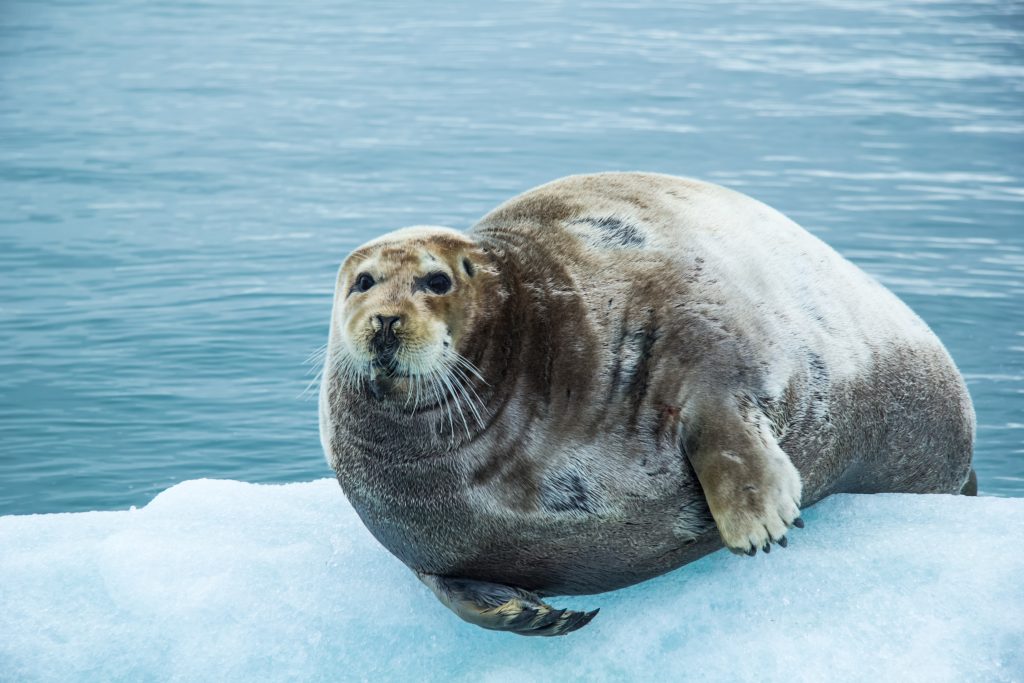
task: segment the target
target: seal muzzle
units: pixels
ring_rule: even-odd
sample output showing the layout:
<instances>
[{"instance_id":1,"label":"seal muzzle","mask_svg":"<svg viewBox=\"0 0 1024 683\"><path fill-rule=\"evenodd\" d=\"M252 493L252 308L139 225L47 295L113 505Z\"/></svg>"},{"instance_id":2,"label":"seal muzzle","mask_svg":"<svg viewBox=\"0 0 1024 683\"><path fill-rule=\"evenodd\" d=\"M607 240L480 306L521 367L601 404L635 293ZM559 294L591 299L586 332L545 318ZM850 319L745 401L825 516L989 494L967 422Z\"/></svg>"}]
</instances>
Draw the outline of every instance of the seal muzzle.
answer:
<instances>
[{"instance_id":1,"label":"seal muzzle","mask_svg":"<svg viewBox=\"0 0 1024 683\"><path fill-rule=\"evenodd\" d=\"M400 316L388 316L376 315L376 319L380 326L371 339L370 346L374 356L373 364L378 368L387 369L393 369L396 354L400 341L395 332L395 328L400 322Z\"/></svg>"}]
</instances>

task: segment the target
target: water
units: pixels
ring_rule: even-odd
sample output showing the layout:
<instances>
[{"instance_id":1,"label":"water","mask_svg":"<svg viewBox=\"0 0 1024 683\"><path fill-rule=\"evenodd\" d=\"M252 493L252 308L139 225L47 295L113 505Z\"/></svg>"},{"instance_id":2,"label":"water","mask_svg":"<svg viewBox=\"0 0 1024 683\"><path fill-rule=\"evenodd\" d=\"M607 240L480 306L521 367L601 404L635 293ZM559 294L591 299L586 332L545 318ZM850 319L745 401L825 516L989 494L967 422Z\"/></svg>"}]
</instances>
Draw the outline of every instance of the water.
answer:
<instances>
[{"instance_id":1,"label":"water","mask_svg":"<svg viewBox=\"0 0 1024 683\"><path fill-rule=\"evenodd\" d=\"M935 328L966 375L980 419L975 462L984 494L1024 496L1024 4L1013 2L950 3L876 0L764 3L553 2L417 4L305 2L6 2L0 10L0 514L121 508L142 503L177 481L207 476L262 482L304 480L328 475L317 438L315 395L302 396L312 369L305 359L325 341L335 269L348 250L370 237L411 222L467 226L495 204L530 186L573 172L647 170L702 177L748 192L787 213L894 289Z\"/></svg>"}]
</instances>

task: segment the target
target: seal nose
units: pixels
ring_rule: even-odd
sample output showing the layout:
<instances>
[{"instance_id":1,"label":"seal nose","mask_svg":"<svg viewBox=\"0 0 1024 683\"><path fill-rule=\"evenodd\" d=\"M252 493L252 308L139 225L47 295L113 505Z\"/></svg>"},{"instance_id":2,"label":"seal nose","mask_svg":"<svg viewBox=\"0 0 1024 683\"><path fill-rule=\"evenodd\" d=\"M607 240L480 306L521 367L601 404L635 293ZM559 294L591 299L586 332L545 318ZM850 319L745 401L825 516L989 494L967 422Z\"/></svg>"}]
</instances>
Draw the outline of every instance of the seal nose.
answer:
<instances>
[{"instance_id":1,"label":"seal nose","mask_svg":"<svg viewBox=\"0 0 1024 683\"><path fill-rule=\"evenodd\" d=\"M400 321L401 316L387 316L377 315L376 317L380 325L380 333L386 338L394 337L394 333L393 329Z\"/></svg>"},{"instance_id":2,"label":"seal nose","mask_svg":"<svg viewBox=\"0 0 1024 683\"><path fill-rule=\"evenodd\" d=\"M379 327L373 336L371 343L374 352L378 355L378 359L387 362L391 359L396 352L399 340L395 333L395 328L401 324L401 316L392 316L378 315L374 318L379 323Z\"/></svg>"}]
</instances>

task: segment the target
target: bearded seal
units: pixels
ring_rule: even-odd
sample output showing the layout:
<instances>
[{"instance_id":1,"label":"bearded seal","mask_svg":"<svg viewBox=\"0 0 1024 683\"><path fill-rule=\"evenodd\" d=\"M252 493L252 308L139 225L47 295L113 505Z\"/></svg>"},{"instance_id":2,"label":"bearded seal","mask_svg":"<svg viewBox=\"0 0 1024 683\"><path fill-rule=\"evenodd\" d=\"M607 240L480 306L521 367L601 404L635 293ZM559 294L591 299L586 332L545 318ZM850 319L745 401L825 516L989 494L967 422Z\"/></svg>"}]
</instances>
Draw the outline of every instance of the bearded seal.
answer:
<instances>
[{"instance_id":1,"label":"bearded seal","mask_svg":"<svg viewBox=\"0 0 1024 683\"><path fill-rule=\"evenodd\" d=\"M554 609L541 596L606 592L662 574L723 546L747 555L787 544L787 530L802 526L799 510L834 492L956 492L970 488L974 412L965 384L945 348L928 326L891 292L781 213L745 195L708 183L656 174L610 173L567 177L526 192L487 214L467 232L424 226L396 231L367 243L348 256L338 274L320 397L321 441L340 485L368 529L464 620L484 627L530 635L560 635L584 626L597 613Z\"/></svg>"}]
</instances>

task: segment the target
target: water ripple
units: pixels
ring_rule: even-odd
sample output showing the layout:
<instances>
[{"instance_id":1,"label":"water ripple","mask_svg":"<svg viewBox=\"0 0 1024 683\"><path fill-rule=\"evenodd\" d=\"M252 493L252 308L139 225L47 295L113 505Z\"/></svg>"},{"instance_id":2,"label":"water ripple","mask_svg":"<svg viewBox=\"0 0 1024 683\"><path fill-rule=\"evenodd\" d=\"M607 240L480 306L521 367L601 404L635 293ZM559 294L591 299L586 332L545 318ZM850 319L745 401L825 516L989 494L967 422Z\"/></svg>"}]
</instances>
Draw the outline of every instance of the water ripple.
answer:
<instances>
[{"instance_id":1,"label":"water ripple","mask_svg":"<svg viewBox=\"0 0 1024 683\"><path fill-rule=\"evenodd\" d=\"M326 473L317 437L315 398L305 394L309 354L324 342L336 266L349 250L371 236L410 222L466 225L517 191L568 173L637 168L713 179L753 194L792 216L902 295L939 333L965 373L980 417L976 460L983 492L1024 496L1024 306L1024 123L1024 54L1020 3L859 0L655 3L644 0L514 4L269 2L113 3L9 1L0 17L0 484L0 514L140 506L159 490L188 477L219 476L255 481L310 479Z\"/></svg>"}]
</instances>

